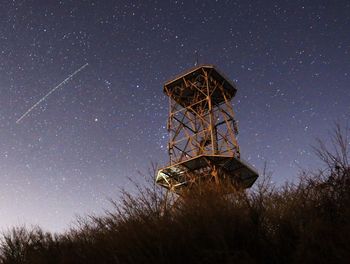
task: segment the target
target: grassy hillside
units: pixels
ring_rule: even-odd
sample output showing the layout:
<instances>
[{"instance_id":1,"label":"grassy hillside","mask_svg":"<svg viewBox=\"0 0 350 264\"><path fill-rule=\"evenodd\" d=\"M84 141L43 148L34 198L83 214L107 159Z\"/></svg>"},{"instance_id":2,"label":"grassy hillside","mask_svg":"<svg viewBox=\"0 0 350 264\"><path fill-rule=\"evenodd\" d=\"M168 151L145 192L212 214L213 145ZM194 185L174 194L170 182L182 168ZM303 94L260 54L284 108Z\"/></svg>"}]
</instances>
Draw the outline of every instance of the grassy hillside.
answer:
<instances>
[{"instance_id":1,"label":"grassy hillside","mask_svg":"<svg viewBox=\"0 0 350 264\"><path fill-rule=\"evenodd\" d=\"M122 201L114 206L116 210L100 217L93 217L80 221L80 228L61 235L54 235L44 232L39 228L29 230L22 228L17 228L6 234L1 244L1 252L0 263L149 263L348 263L350 256L350 176L348 153L349 143L338 128L332 139L334 151L329 151L322 142L315 150L326 166L316 173L303 173L296 184L287 184L280 188L275 188L269 184L268 178L262 180L249 192L223 196L219 190L211 189L195 193L164 209L164 196L158 189L151 187L141 187L135 196L125 192Z\"/></svg>"}]
</instances>

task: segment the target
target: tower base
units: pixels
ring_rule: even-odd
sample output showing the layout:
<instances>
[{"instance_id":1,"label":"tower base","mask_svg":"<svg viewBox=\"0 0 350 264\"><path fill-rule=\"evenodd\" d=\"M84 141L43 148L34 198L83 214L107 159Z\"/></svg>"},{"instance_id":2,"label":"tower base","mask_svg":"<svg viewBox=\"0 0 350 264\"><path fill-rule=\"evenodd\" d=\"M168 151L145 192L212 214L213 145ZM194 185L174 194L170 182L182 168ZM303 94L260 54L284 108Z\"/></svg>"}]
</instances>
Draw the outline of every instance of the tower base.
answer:
<instances>
[{"instance_id":1,"label":"tower base","mask_svg":"<svg viewBox=\"0 0 350 264\"><path fill-rule=\"evenodd\" d=\"M159 170L156 179L156 183L166 188L175 193L180 194L185 190L191 189L192 186L213 181L214 184L221 184L230 185L235 189L245 189L251 187L258 177L258 173L250 166L248 164L237 158L233 157L218 155L201 155L194 158L163 168Z\"/></svg>"}]
</instances>

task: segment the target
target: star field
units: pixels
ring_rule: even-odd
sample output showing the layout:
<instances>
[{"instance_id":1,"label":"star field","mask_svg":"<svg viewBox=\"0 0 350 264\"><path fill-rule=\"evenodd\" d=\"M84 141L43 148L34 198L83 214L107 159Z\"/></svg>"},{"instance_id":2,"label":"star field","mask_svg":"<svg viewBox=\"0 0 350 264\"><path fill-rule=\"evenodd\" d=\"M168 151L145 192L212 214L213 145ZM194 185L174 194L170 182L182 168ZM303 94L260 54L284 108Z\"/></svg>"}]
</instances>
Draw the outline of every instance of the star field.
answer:
<instances>
[{"instance_id":1,"label":"star field","mask_svg":"<svg viewBox=\"0 0 350 264\"><path fill-rule=\"evenodd\" d=\"M266 160L273 173L273 181L279 184L295 180L299 169L314 169L319 165L310 147L316 137L326 138L335 121L345 124L350 120L350 1L195 1L153 1L1 1L0 7L0 230L19 224L39 224L50 231L61 231L69 227L76 215L99 213L109 206L108 198L117 199L120 187L130 188L128 178L141 178L139 171L147 174L152 162L163 165L168 162L166 121L168 112L168 101L162 91L163 82L194 66L196 50L200 63L216 65L220 71L237 83L238 92L233 101L240 132L238 140L241 148L242 157L261 171ZM90 64L49 97L18 124L16 120L47 93L85 63Z\"/></svg>"}]
</instances>

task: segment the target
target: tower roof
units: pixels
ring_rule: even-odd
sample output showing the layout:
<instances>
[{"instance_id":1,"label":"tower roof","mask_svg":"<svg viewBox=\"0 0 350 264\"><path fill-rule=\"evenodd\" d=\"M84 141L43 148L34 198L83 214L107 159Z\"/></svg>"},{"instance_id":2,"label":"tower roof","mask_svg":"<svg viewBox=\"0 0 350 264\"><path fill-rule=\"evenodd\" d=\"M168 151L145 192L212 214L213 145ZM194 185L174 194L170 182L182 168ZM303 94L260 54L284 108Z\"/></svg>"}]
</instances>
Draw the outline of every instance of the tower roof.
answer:
<instances>
[{"instance_id":1,"label":"tower roof","mask_svg":"<svg viewBox=\"0 0 350 264\"><path fill-rule=\"evenodd\" d=\"M211 92L211 99L214 104L219 104L225 100L224 95L227 100L231 100L235 96L237 89L235 84L229 80L212 65L201 65L190 70L184 73L165 83L164 88L165 94L172 98L179 104L185 107L189 105L193 102L191 98L198 96L203 97L199 89L207 89L205 77L208 76L208 82L212 82L218 85L210 85L210 87L218 87Z\"/></svg>"}]
</instances>

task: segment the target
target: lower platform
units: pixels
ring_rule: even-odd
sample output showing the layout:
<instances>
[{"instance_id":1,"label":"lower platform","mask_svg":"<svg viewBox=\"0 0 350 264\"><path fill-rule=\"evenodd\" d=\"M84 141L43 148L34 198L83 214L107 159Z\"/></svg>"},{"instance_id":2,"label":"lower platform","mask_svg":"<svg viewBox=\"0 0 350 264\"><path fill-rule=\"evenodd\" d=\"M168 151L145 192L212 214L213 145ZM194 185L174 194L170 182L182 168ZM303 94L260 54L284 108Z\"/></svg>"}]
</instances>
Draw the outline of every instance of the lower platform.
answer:
<instances>
[{"instance_id":1,"label":"lower platform","mask_svg":"<svg viewBox=\"0 0 350 264\"><path fill-rule=\"evenodd\" d=\"M210 176L212 168L216 168L219 180L224 177L229 182L235 185L236 188L243 189L251 187L258 177L258 173L249 165L238 158L218 155L201 155L194 158L160 169L157 174L156 179L156 183L176 193L179 193L193 183L200 180L201 175Z\"/></svg>"}]
</instances>

